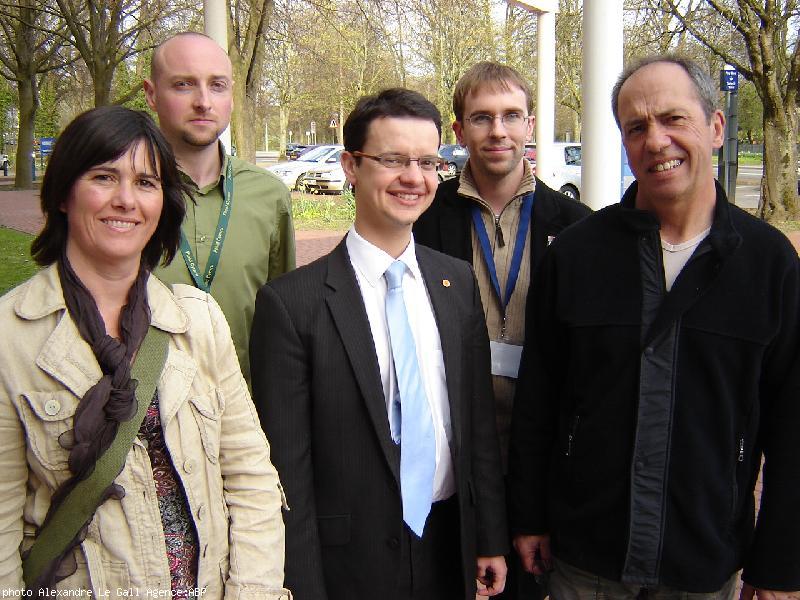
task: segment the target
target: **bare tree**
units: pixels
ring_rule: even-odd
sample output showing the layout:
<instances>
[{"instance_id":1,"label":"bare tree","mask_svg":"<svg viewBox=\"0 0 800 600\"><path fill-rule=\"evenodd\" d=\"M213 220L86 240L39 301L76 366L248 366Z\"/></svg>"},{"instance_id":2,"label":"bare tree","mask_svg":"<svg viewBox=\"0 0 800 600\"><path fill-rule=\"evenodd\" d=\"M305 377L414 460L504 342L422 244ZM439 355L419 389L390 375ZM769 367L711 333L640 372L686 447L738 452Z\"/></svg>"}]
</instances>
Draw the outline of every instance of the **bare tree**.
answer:
<instances>
[{"instance_id":1,"label":"bare tree","mask_svg":"<svg viewBox=\"0 0 800 600\"><path fill-rule=\"evenodd\" d=\"M252 125L257 97L262 84L265 43L265 37L275 0L233 0L229 2L228 45L228 53L233 66L234 84L233 95L235 108L231 120L233 141L239 156L251 161L255 160L255 148L256 130Z\"/></svg>"},{"instance_id":2,"label":"bare tree","mask_svg":"<svg viewBox=\"0 0 800 600\"><path fill-rule=\"evenodd\" d=\"M277 1L268 34L266 68L267 90L278 109L282 144L289 129L302 132L309 130L311 121L317 124L317 141L342 141L342 121L359 97L385 87L402 84L406 75L403 70L405 50L401 52L392 40L395 25L387 22L393 19L382 19L382 10L394 10L393 4L363 0L312 0L302 3ZM335 127L328 126L335 120Z\"/></svg>"},{"instance_id":3,"label":"bare tree","mask_svg":"<svg viewBox=\"0 0 800 600\"><path fill-rule=\"evenodd\" d=\"M124 103L138 93L142 84L137 81L133 87L121 91L118 97L111 97L115 71L119 65L138 53L153 47L151 29L161 29L164 21L178 6L168 0L98 0L87 2L83 0L55 0L61 17L67 24L70 42L76 49L85 63L94 87L94 105L99 106L115 103ZM141 43L142 36L149 42Z\"/></svg>"},{"instance_id":4,"label":"bare tree","mask_svg":"<svg viewBox=\"0 0 800 600\"><path fill-rule=\"evenodd\" d=\"M285 156L290 116L296 107L301 95L299 76L302 66L295 44L303 32L297 20L303 20L303 11L298 11L296 3L279 1L273 8L274 19L270 22L266 42L265 71L265 93L270 102L278 107L279 152Z\"/></svg>"},{"instance_id":5,"label":"bare tree","mask_svg":"<svg viewBox=\"0 0 800 600\"><path fill-rule=\"evenodd\" d=\"M560 104L570 110L572 119L572 132L575 140L581 140L581 122L580 118L582 111L581 94L582 61L583 35L582 31L583 9L581 0L560 0L559 12L556 16L556 39L557 49L556 56L557 100Z\"/></svg>"},{"instance_id":6,"label":"bare tree","mask_svg":"<svg viewBox=\"0 0 800 600\"><path fill-rule=\"evenodd\" d=\"M65 61L58 55L63 40L49 32L58 31L62 23L51 11L48 0L15 0L14 2L0 4L0 74L16 84L19 106L19 126L17 142L15 186L21 188L32 187L32 159L36 111L39 106L39 76L63 65Z\"/></svg>"},{"instance_id":7,"label":"bare tree","mask_svg":"<svg viewBox=\"0 0 800 600\"><path fill-rule=\"evenodd\" d=\"M800 88L800 45L798 41L798 0L691 0L687 3L674 0L662 0L661 9L676 19L680 27L727 63L732 65L748 80L752 82L763 104L764 158L764 176L762 180L762 202L759 212L761 217L770 220L794 219L800 217L795 170L797 156L795 143L798 121L798 92Z\"/></svg>"},{"instance_id":8,"label":"bare tree","mask_svg":"<svg viewBox=\"0 0 800 600\"><path fill-rule=\"evenodd\" d=\"M491 7L488 0L481 0L475 3L458 0L408 0L410 8L417 17L416 37L417 51L424 65L433 71L432 89L430 96L441 112L445 122L453 121L452 103L453 91L459 78L474 63L481 60L497 59L497 38L491 18ZM452 134L449 129L442 132L446 139L453 140Z\"/></svg>"}]
</instances>

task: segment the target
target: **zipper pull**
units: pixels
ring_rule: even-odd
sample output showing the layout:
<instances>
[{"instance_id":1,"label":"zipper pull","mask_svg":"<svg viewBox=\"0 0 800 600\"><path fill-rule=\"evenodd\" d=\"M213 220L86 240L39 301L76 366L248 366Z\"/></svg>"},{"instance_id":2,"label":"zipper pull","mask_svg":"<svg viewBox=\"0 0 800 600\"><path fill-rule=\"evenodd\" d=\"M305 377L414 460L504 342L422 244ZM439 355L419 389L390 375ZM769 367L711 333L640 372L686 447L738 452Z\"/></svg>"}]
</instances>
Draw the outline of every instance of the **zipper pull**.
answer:
<instances>
[{"instance_id":1,"label":"zipper pull","mask_svg":"<svg viewBox=\"0 0 800 600\"><path fill-rule=\"evenodd\" d=\"M498 247L504 247L505 245L503 233L499 223L500 219L500 215L494 215L495 223L495 230L497 243Z\"/></svg>"},{"instance_id":2,"label":"zipper pull","mask_svg":"<svg viewBox=\"0 0 800 600\"><path fill-rule=\"evenodd\" d=\"M570 432L568 436L568 443L567 450L565 454L567 457L571 456L572 446L576 434L576 430L580 419L580 415L575 415L572 426Z\"/></svg>"},{"instance_id":3,"label":"zipper pull","mask_svg":"<svg viewBox=\"0 0 800 600\"><path fill-rule=\"evenodd\" d=\"M739 445L738 462L741 463L744 461L744 437L742 436L739 440Z\"/></svg>"}]
</instances>

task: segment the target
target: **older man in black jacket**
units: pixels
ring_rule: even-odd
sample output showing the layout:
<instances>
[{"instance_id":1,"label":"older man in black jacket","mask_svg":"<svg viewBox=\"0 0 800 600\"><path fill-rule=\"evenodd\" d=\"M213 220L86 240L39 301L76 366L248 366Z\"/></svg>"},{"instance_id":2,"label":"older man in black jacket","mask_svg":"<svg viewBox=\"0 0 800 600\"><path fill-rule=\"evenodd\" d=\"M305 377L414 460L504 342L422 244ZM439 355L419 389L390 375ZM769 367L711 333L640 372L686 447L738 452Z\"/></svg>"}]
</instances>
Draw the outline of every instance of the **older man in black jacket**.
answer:
<instances>
[{"instance_id":1,"label":"older man in black jacket","mask_svg":"<svg viewBox=\"0 0 800 600\"><path fill-rule=\"evenodd\" d=\"M554 240L528 304L528 331L515 403L510 460L512 519L516 546L527 569L539 574L552 565L551 596L554 600L575 599L600 590L609 598L698 596L729 599L736 591L736 572L743 567L744 597L790 598L800 589L800 435L800 315L800 267L796 252L781 233L730 204L712 176L711 154L722 143L724 116L713 107L717 91L699 66L678 57L662 56L646 59L622 73L613 95L614 112L636 181L620 203L597 212ZM764 456L764 488L755 528L753 488Z\"/></svg>"}]
</instances>

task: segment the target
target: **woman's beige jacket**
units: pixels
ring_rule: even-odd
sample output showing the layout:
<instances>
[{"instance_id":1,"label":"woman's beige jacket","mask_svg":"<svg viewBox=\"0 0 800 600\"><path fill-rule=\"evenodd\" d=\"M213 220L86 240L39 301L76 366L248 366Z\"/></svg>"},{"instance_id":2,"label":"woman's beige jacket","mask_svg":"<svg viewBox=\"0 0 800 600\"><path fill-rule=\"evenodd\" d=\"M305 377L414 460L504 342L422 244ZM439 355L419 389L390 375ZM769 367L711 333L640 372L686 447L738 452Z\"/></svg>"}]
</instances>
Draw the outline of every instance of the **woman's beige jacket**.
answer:
<instances>
[{"instance_id":1,"label":"woman's beige jacket","mask_svg":"<svg viewBox=\"0 0 800 600\"><path fill-rule=\"evenodd\" d=\"M283 493L237 360L228 327L216 302L208 294L177 284L172 292L153 276L147 285L152 325L171 334L166 364L158 384L161 420L168 449L185 491L199 540L198 595L205 600L290 598L283 588L284 534L281 512ZM67 452L59 446L58 435L72 428L72 418L81 397L102 375L94 356L67 313L56 268L52 265L0 299L0 528L0 595L17 594L23 588L20 551L29 547L46 514L54 490L68 477ZM97 511L83 543L76 549L77 571L59 583L59 590L77 590L69 596L170 598L170 574L154 481L147 450L137 437L116 480L127 492L122 500L108 499Z\"/></svg>"}]
</instances>

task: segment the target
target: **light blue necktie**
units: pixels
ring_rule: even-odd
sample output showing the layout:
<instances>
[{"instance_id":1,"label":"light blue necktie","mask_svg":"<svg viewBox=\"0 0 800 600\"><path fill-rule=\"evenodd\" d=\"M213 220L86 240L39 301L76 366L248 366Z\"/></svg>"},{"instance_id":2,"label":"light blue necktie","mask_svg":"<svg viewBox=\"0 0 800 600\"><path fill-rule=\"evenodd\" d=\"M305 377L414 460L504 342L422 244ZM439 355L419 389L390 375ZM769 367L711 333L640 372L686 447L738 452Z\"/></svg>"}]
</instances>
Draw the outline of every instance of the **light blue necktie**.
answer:
<instances>
[{"instance_id":1,"label":"light blue necktie","mask_svg":"<svg viewBox=\"0 0 800 600\"><path fill-rule=\"evenodd\" d=\"M386 312L389 334L399 393L399 402L393 399L390 424L394 442L401 442L400 478L404 521L417 536L421 537L432 502L435 467L435 438L430 408L426 396L417 359L415 343L408 320L402 289L402 279L407 265L400 261L395 261L385 272L388 289L386 299Z\"/></svg>"}]
</instances>

